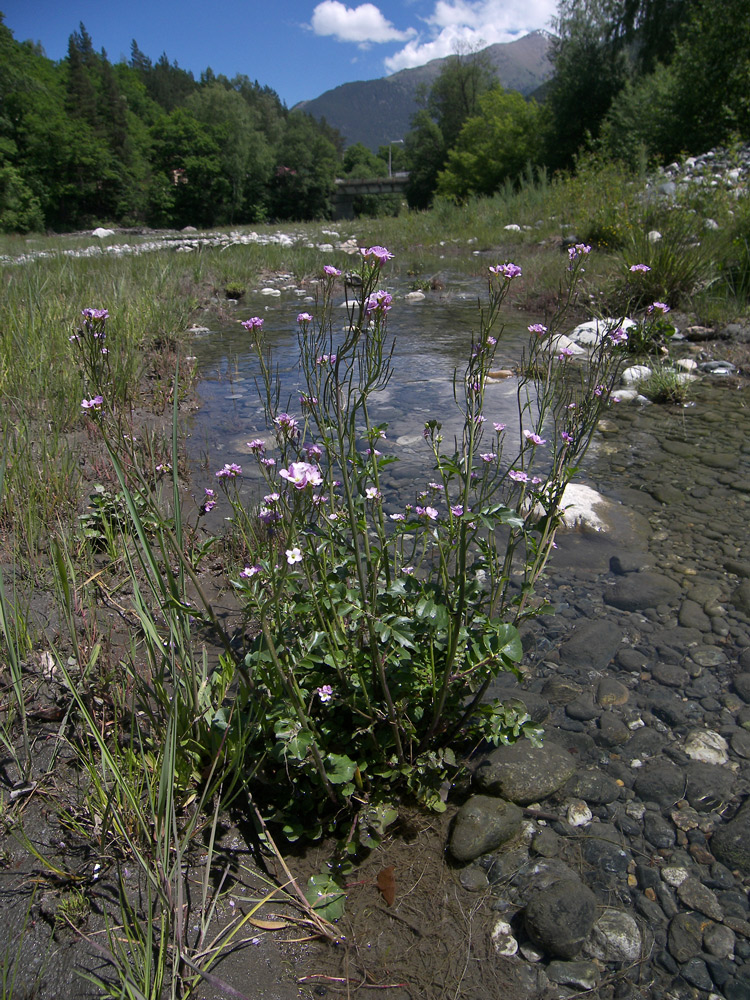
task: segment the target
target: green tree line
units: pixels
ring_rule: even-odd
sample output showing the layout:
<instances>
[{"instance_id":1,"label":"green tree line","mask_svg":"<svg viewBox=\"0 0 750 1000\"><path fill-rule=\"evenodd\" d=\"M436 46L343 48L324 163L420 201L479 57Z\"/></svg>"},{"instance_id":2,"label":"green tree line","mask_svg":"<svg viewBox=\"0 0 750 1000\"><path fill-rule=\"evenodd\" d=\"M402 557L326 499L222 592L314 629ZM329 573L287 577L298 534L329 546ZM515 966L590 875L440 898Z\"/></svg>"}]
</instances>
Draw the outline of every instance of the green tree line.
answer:
<instances>
[{"instance_id":1,"label":"green tree line","mask_svg":"<svg viewBox=\"0 0 750 1000\"><path fill-rule=\"evenodd\" d=\"M16 41L0 16L0 231L69 230L105 223L175 227L220 225L322 217L327 214L335 176L341 171L342 140L335 130L303 113L288 110L273 90L240 74L231 79L207 69L199 80L163 55L154 63L133 41L130 60L112 64L104 51L97 52L83 24L70 36L66 58L53 63L35 43Z\"/></svg>"}]
</instances>

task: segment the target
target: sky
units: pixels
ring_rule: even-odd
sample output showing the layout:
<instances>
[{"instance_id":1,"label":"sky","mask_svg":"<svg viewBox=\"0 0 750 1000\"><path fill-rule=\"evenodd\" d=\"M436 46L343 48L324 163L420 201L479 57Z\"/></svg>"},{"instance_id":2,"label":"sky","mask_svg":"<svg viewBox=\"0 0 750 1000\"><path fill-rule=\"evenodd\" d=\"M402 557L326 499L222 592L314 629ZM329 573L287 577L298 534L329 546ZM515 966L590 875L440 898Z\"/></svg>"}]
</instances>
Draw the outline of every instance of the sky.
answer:
<instances>
[{"instance_id":1,"label":"sky","mask_svg":"<svg viewBox=\"0 0 750 1000\"><path fill-rule=\"evenodd\" d=\"M6 24L17 40L40 42L48 58L58 61L66 56L69 35L83 22L97 51L104 49L112 62L129 59L132 39L155 62L164 51L171 61L199 76L207 67L230 78L239 73L272 88L289 107L347 82L381 77L455 52L458 46L482 47L499 42L511 41L537 29L550 29L558 0L379 0L372 2L325 0L163 0L0 0Z\"/></svg>"}]
</instances>

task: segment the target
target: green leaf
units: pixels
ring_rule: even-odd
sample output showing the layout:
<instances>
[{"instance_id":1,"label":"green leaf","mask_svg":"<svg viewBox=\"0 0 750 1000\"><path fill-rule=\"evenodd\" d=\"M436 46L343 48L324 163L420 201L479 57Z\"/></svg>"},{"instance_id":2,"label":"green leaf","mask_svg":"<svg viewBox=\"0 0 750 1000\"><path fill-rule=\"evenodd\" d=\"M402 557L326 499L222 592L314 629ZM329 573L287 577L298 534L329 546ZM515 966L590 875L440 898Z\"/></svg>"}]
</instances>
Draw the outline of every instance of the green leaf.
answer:
<instances>
[{"instance_id":1,"label":"green leaf","mask_svg":"<svg viewBox=\"0 0 750 1000\"><path fill-rule=\"evenodd\" d=\"M309 878L305 892L305 897L317 913L324 919L330 921L338 920L343 914L345 910L346 896L334 879L329 873L322 873Z\"/></svg>"},{"instance_id":2,"label":"green leaf","mask_svg":"<svg viewBox=\"0 0 750 1000\"><path fill-rule=\"evenodd\" d=\"M345 784L353 779L357 767L356 762L345 755L330 754L325 758L326 764L326 773L332 784Z\"/></svg>"}]
</instances>

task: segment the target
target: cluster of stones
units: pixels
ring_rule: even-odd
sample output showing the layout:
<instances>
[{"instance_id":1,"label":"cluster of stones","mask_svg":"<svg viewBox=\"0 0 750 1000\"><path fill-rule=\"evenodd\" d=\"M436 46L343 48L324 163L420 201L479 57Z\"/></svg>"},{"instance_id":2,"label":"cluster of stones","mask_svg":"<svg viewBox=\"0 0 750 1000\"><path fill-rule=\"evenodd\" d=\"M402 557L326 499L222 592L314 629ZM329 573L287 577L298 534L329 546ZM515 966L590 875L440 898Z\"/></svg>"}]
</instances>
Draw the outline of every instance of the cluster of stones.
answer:
<instances>
[{"instance_id":1,"label":"cluster of stones","mask_svg":"<svg viewBox=\"0 0 750 1000\"><path fill-rule=\"evenodd\" d=\"M672 198L691 191L698 187L721 187L731 191L738 198L746 195L748 180L750 176L750 144L745 144L737 149L730 151L722 149L711 150L698 156L692 156L659 169L647 184L647 193L655 193L660 196Z\"/></svg>"},{"instance_id":2,"label":"cluster of stones","mask_svg":"<svg viewBox=\"0 0 750 1000\"><path fill-rule=\"evenodd\" d=\"M746 553L750 485L748 423L740 392L726 383L702 381L694 409L669 415L657 407L619 409L605 424L600 454L613 456L590 471L599 488L625 502L611 506L629 514L629 528L614 525L606 503L597 503L598 531L560 534L544 595L557 611L530 624L524 634L526 672L521 680L501 674L490 694L520 701L545 734L541 748L525 742L495 750L474 763L470 796L455 817L448 847L464 891L486 895L488 936L528 998L572 997L587 989L599 1000L746 1000L750 995L750 566Z\"/></svg>"},{"instance_id":3,"label":"cluster of stones","mask_svg":"<svg viewBox=\"0 0 750 1000\"><path fill-rule=\"evenodd\" d=\"M50 251L32 251L18 255L0 255L0 264L22 264L34 260L49 257L64 256L77 258L103 256L135 256L148 253L169 250L181 253L189 253L208 248L223 248L233 245L266 245L299 246L315 248L324 253L337 250L352 254L357 252L359 246L353 238L340 239L338 232L324 230L322 234L332 236L336 242L312 243L306 235L283 232L260 234L256 232L211 232L199 234L194 227L187 227L180 233L162 233L154 238L135 243L103 242L117 235L116 231L100 228L92 232L96 242L84 247Z\"/></svg>"}]
</instances>

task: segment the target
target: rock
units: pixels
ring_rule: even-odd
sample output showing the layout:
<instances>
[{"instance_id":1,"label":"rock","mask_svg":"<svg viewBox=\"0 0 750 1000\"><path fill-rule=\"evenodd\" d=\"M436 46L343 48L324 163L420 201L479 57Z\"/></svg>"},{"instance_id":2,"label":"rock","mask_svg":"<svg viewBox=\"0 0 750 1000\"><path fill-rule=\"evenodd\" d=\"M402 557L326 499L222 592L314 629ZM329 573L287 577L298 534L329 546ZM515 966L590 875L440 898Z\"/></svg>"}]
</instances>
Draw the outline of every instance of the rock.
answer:
<instances>
[{"instance_id":1,"label":"rock","mask_svg":"<svg viewBox=\"0 0 750 1000\"><path fill-rule=\"evenodd\" d=\"M621 380L624 385L633 385L648 378L653 374L652 369L644 365L635 365L627 368L622 372Z\"/></svg>"},{"instance_id":2,"label":"rock","mask_svg":"<svg viewBox=\"0 0 750 1000\"><path fill-rule=\"evenodd\" d=\"M665 604L675 603L681 593L681 588L674 580L661 574L646 571L619 577L614 586L606 591L604 596L607 603L621 610L628 611L639 611Z\"/></svg>"},{"instance_id":3,"label":"rock","mask_svg":"<svg viewBox=\"0 0 750 1000\"><path fill-rule=\"evenodd\" d=\"M115 230L99 227L92 231L92 235L97 238L102 239L115 235Z\"/></svg>"},{"instance_id":4,"label":"rock","mask_svg":"<svg viewBox=\"0 0 750 1000\"><path fill-rule=\"evenodd\" d=\"M606 907L594 924L584 947L584 952L591 957L606 962L621 962L634 963L641 958L642 942L641 933L633 916L623 910L610 907Z\"/></svg>"},{"instance_id":5,"label":"rock","mask_svg":"<svg viewBox=\"0 0 750 1000\"><path fill-rule=\"evenodd\" d=\"M745 672L735 675L733 682L734 689L739 696L745 703L750 704L750 672Z\"/></svg>"},{"instance_id":6,"label":"rock","mask_svg":"<svg viewBox=\"0 0 750 1000\"><path fill-rule=\"evenodd\" d=\"M704 918L695 913L688 912L686 913L679 913L670 920L668 931L668 945L669 951L676 961L682 965L694 957L701 951L704 927Z\"/></svg>"},{"instance_id":7,"label":"rock","mask_svg":"<svg viewBox=\"0 0 750 1000\"><path fill-rule=\"evenodd\" d=\"M475 773L475 781L480 788L493 795L498 795L521 805L543 800L563 786L576 770L576 765L570 755L554 744L548 744L542 747L534 747L523 739L512 745L499 747L480 763Z\"/></svg>"},{"instance_id":8,"label":"rock","mask_svg":"<svg viewBox=\"0 0 750 1000\"><path fill-rule=\"evenodd\" d=\"M680 971L681 976L690 984L705 992L710 991L713 984L705 963L702 959L696 957L691 959L683 965Z\"/></svg>"},{"instance_id":9,"label":"rock","mask_svg":"<svg viewBox=\"0 0 750 1000\"><path fill-rule=\"evenodd\" d=\"M591 890L579 881L560 881L533 896L526 906L524 912L524 922L529 938L551 955L565 959L575 958L591 931L596 917L596 898Z\"/></svg>"},{"instance_id":10,"label":"rock","mask_svg":"<svg viewBox=\"0 0 750 1000\"><path fill-rule=\"evenodd\" d=\"M685 879L677 888L677 895L681 902L689 909L697 911L717 921L722 921L723 913L715 894L701 883L697 878L691 876Z\"/></svg>"},{"instance_id":11,"label":"rock","mask_svg":"<svg viewBox=\"0 0 750 1000\"><path fill-rule=\"evenodd\" d=\"M716 831L711 839L711 850L715 857L730 869L738 869L746 875L750 874L750 799L742 807L733 819Z\"/></svg>"},{"instance_id":12,"label":"rock","mask_svg":"<svg viewBox=\"0 0 750 1000\"><path fill-rule=\"evenodd\" d=\"M745 579L735 590L730 599L732 604L741 612L746 615L750 615L750 580Z\"/></svg>"},{"instance_id":13,"label":"rock","mask_svg":"<svg viewBox=\"0 0 750 1000\"><path fill-rule=\"evenodd\" d=\"M574 828L586 826L592 821L593 816L591 811L585 801L577 799L572 801L567 805L566 814L566 819L569 826Z\"/></svg>"},{"instance_id":14,"label":"rock","mask_svg":"<svg viewBox=\"0 0 750 1000\"><path fill-rule=\"evenodd\" d=\"M612 803L619 797L620 787L615 780L598 770L578 770L565 786L565 793L575 798L582 799L590 805L598 805Z\"/></svg>"},{"instance_id":15,"label":"rock","mask_svg":"<svg viewBox=\"0 0 750 1000\"><path fill-rule=\"evenodd\" d=\"M696 761L686 765L684 771L686 782L686 797L690 805L700 812L708 812L722 807L733 797L735 775L727 768Z\"/></svg>"},{"instance_id":16,"label":"rock","mask_svg":"<svg viewBox=\"0 0 750 1000\"><path fill-rule=\"evenodd\" d=\"M704 932L703 939L703 946L706 952L718 958L732 958L734 954L735 936L734 932L729 928L719 923L708 925Z\"/></svg>"},{"instance_id":17,"label":"rock","mask_svg":"<svg viewBox=\"0 0 750 1000\"><path fill-rule=\"evenodd\" d=\"M604 711L598 719L598 730L595 735L596 742L600 745L609 748L621 746L629 741L631 733L619 715L610 711Z\"/></svg>"},{"instance_id":18,"label":"rock","mask_svg":"<svg viewBox=\"0 0 750 1000\"><path fill-rule=\"evenodd\" d=\"M687 736L684 747L685 753L693 760L709 764L720 765L727 763L728 759L727 752L728 745L726 740L719 734L711 730L693 730Z\"/></svg>"},{"instance_id":19,"label":"rock","mask_svg":"<svg viewBox=\"0 0 750 1000\"><path fill-rule=\"evenodd\" d=\"M518 942L513 934L511 925L505 919L501 918L496 921L491 932L491 940L496 953L505 957L511 957L517 953L518 949Z\"/></svg>"},{"instance_id":20,"label":"rock","mask_svg":"<svg viewBox=\"0 0 750 1000\"><path fill-rule=\"evenodd\" d=\"M426 296L424 292L420 290L414 290L406 293L404 297L405 301L412 302L416 302L424 300Z\"/></svg>"},{"instance_id":21,"label":"rock","mask_svg":"<svg viewBox=\"0 0 750 1000\"><path fill-rule=\"evenodd\" d=\"M660 761L649 765L640 772L635 781L634 789L639 798L644 801L658 802L661 807L670 806L683 797L685 790L685 778L683 770L670 762Z\"/></svg>"},{"instance_id":22,"label":"rock","mask_svg":"<svg viewBox=\"0 0 750 1000\"><path fill-rule=\"evenodd\" d=\"M598 684L596 698L598 703L604 708L610 708L625 705L629 699L629 691L625 686L615 679L608 677L603 677Z\"/></svg>"},{"instance_id":23,"label":"rock","mask_svg":"<svg viewBox=\"0 0 750 1000\"><path fill-rule=\"evenodd\" d=\"M607 618L584 621L568 634L560 647L559 652L562 661L580 670L587 669L602 670L607 666L618 651L622 640L622 631L615 623Z\"/></svg>"},{"instance_id":24,"label":"rock","mask_svg":"<svg viewBox=\"0 0 750 1000\"><path fill-rule=\"evenodd\" d=\"M584 961L564 961L557 960L550 962L546 970L547 978L554 983L576 987L585 990L594 990L599 980L599 971L595 963Z\"/></svg>"},{"instance_id":25,"label":"rock","mask_svg":"<svg viewBox=\"0 0 750 1000\"><path fill-rule=\"evenodd\" d=\"M647 233L647 238L648 242L653 243L659 242L662 238L662 234L656 230L652 230Z\"/></svg>"},{"instance_id":26,"label":"rock","mask_svg":"<svg viewBox=\"0 0 750 1000\"><path fill-rule=\"evenodd\" d=\"M520 831L523 815L522 810L512 803L499 798L481 795L475 795L468 799L456 815L449 845L449 851L457 861L466 862L493 850L515 837Z\"/></svg>"}]
</instances>

